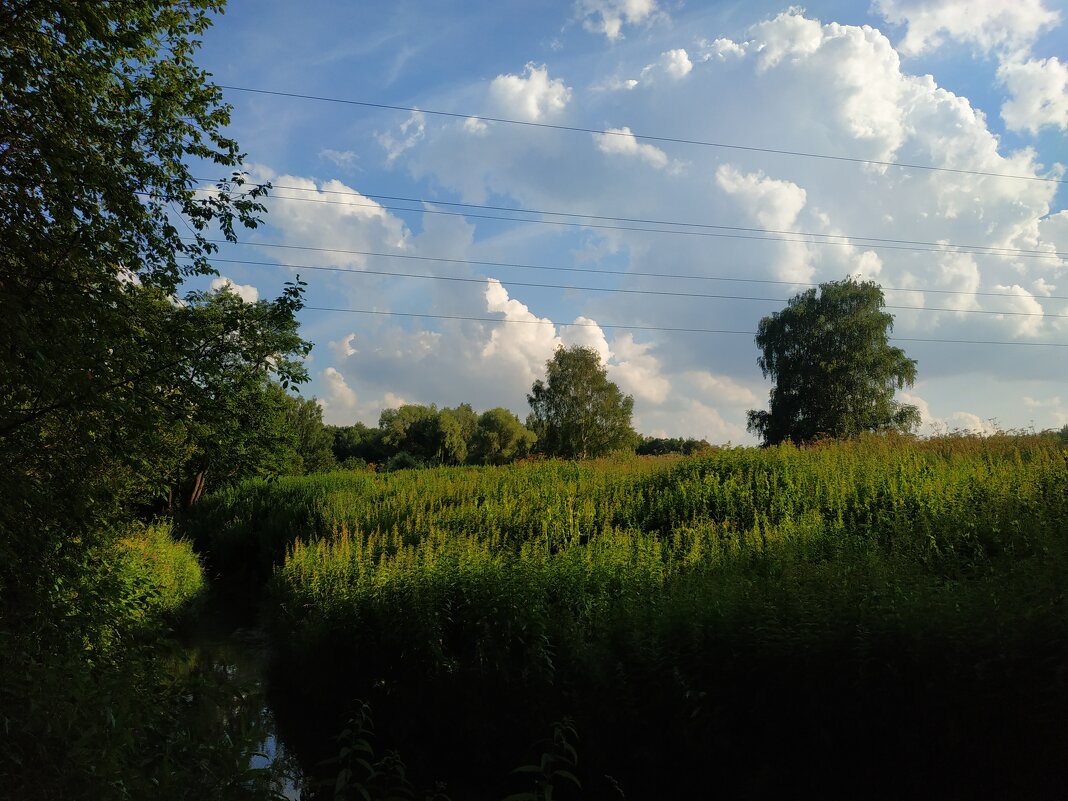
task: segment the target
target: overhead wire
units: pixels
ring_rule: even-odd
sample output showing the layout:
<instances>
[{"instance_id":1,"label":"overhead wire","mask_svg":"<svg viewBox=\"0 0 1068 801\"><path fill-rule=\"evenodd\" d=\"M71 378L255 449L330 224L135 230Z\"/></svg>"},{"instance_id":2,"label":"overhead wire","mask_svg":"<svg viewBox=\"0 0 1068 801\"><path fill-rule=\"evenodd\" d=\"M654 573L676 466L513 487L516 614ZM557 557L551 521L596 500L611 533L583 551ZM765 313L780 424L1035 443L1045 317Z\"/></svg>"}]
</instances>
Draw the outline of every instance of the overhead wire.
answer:
<instances>
[{"instance_id":1,"label":"overhead wire","mask_svg":"<svg viewBox=\"0 0 1068 801\"><path fill-rule=\"evenodd\" d=\"M776 241L800 241L812 244L843 244L866 248L871 243L926 246L922 252L927 252L927 248L984 255L1033 257L1053 259L1068 259L1068 252L965 244L948 242L901 239L848 234L837 234L716 224L615 216L578 212L569 212L446 201L428 198L415 198L367 192L333 190L272 184L271 189L364 198L515 213L653 225L671 226L675 228L687 228L819 238L845 241L831 242L800 240L783 240L767 237L758 238ZM364 204L333 201L325 198L295 197L271 194L268 199L294 200L300 202L313 202L396 211L423 212L436 212L425 208L414 208L385 206L377 202ZM489 217L506 221L543 222L524 218ZM211 179L194 179L203 183L210 183ZM262 183L254 186L268 186Z\"/></svg>"},{"instance_id":2,"label":"overhead wire","mask_svg":"<svg viewBox=\"0 0 1068 801\"><path fill-rule=\"evenodd\" d=\"M355 203L318 198L276 196L272 199L315 203L398 212L410 212L463 218L550 225L574 228L667 234L690 236L837 246L842 247L862 247L867 249L924 252L958 253L985 256L1063 260L1068 258L1068 253L1033 251L1018 249L998 249L993 247L946 244L931 242L908 245L888 244L896 240L855 237L866 241L861 244L850 241L832 241L779 236L777 231L705 224L681 223L664 223L678 228L656 228L556 220L549 220L458 212L429 208L414 208L393 206L376 203ZM682 227L689 229L697 226L732 231L751 231L774 234L770 236L702 230L677 230ZM848 237L840 235L798 232L796 236L813 237ZM555 213L561 216L585 217L580 214ZM967 248L987 248L984 250L972 250ZM920 244L932 246L920 248Z\"/></svg>"},{"instance_id":3,"label":"overhead wire","mask_svg":"<svg viewBox=\"0 0 1068 801\"><path fill-rule=\"evenodd\" d=\"M225 90L338 104L422 114L457 119L476 119L480 121L526 127L630 138L647 141L789 156L850 163L978 176L1064 184L1068 179L1045 176L1034 176L882 160L868 159L804 151L664 136L609 129L600 129L521 120L476 114L454 112L359 100L220 84L219 88Z\"/></svg>"},{"instance_id":4,"label":"overhead wire","mask_svg":"<svg viewBox=\"0 0 1068 801\"><path fill-rule=\"evenodd\" d=\"M571 327L645 331L755 336L757 332L715 329L604 323L600 322L578 323L562 323L545 319L523 320L507 319L473 316L414 313L366 309L354 309L306 305L305 309L316 311L410 318L483 322L495 324L516 324L549 325L556 327ZM1061 347L1068 347L1068 343L927 338L890 336L891 341L927 343L1008 346Z\"/></svg>"},{"instance_id":5,"label":"overhead wire","mask_svg":"<svg viewBox=\"0 0 1068 801\"><path fill-rule=\"evenodd\" d=\"M496 267L625 276L683 279L691 280L815 287L820 285L812 282L702 275L687 273L672 273L555 266L507 262L460 259L407 254L284 244L240 241L232 243L224 240L209 240L212 244L225 245L234 245L350 255L378 257L490 267ZM1022 296L1013 293L953 290L924 287L902 287L880 286L886 292L916 292L973 297L994 297L1017 298ZM1068 300L1068 296L1051 295L1041 297L1045 300Z\"/></svg>"},{"instance_id":6,"label":"overhead wire","mask_svg":"<svg viewBox=\"0 0 1068 801\"><path fill-rule=\"evenodd\" d=\"M707 293L679 292L664 290L646 290L621 287L599 287L527 282L508 280L508 285L523 287L655 296L781 303L787 303L789 299ZM217 258L213 261L224 263L332 272L464 283L485 284L487 278L481 277L444 276L420 273L410 273L362 268L352 268ZM883 308L898 310L1043 317L1068 319L1068 314L1061 314L1004 310L966 309L883 304Z\"/></svg>"}]
</instances>

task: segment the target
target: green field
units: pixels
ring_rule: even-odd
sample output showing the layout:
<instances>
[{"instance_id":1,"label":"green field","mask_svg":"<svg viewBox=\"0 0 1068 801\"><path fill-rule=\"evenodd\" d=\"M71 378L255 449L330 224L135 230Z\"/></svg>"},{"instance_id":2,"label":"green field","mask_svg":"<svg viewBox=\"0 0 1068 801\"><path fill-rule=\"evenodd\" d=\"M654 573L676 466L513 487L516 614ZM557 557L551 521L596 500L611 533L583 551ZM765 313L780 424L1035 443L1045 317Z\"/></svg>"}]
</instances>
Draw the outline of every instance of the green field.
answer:
<instances>
[{"instance_id":1,"label":"green field","mask_svg":"<svg viewBox=\"0 0 1068 801\"><path fill-rule=\"evenodd\" d=\"M206 499L185 523L216 575L253 593L262 584L276 660L273 688L284 733L310 766L338 749L331 736L367 701L375 718L379 748L399 750L417 787L445 780L452 798L503 798L532 780L508 771L553 749L537 743L565 718L575 724L579 791L561 778L555 797L626 798L848 794L866 797L1046 796L1068 773L1068 462L1056 435L922 440L876 436L807 448L723 449L706 456L574 463L552 461L497 467L329 475L250 483Z\"/></svg>"}]
</instances>

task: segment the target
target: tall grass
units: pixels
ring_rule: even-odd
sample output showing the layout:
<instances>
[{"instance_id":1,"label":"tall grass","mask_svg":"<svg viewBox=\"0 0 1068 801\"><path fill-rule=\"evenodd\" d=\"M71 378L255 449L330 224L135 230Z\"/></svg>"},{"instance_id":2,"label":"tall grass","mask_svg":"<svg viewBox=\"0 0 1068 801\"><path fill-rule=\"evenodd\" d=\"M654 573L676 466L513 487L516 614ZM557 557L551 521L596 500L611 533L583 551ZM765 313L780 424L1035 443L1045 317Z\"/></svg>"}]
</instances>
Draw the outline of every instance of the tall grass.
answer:
<instances>
[{"instance_id":1,"label":"tall grass","mask_svg":"<svg viewBox=\"0 0 1068 801\"><path fill-rule=\"evenodd\" d=\"M1001 775L1002 789L1038 794L1054 769L1044 766L1068 741L1054 714L1068 710L1068 508L1066 454L1052 436L1003 436L985 439L958 437L922 442L883 436L814 447L724 450L696 458L583 464L548 462L502 467L316 477L241 487L201 511L199 537L227 557L275 567L270 583L271 615L283 678L327 719L354 697L370 699L388 737L413 748L424 771L448 771L464 758L466 775L495 775L537 731L569 714L594 741L584 746L594 768L641 792L695 792L706 753L718 753L744 769L732 787L739 793L762 782L818 781L823 750L851 758L834 769L836 789L885 770L885 758L913 760L913 773L890 773L882 786L888 793L953 785L969 758L999 750L1017 766ZM977 771L973 786L992 787L989 772ZM962 730L977 733L974 749L962 739Z\"/></svg>"}]
</instances>

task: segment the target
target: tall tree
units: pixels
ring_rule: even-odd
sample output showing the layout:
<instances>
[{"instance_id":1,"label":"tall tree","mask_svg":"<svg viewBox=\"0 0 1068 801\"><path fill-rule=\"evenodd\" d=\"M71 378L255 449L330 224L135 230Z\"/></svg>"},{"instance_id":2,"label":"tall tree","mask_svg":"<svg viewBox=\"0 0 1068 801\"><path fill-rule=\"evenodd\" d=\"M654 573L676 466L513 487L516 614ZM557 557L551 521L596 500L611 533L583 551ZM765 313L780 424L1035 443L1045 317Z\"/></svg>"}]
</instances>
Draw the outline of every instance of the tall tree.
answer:
<instances>
[{"instance_id":1,"label":"tall tree","mask_svg":"<svg viewBox=\"0 0 1068 801\"><path fill-rule=\"evenodd\" d=\"M238 145L223 134L231 109L193 59L200 36L223 4L214 0L152 0L82 3L65 0L22 0L6 5L0 17L0 336L0 457L6 468L5 501L0 507L0 601L26 634L36 637L65 616L55 605L80 603L71 591L88 551L138 502L167 489L180 466L206 465L221 430L239 436L238 420L255 420L265 381L271 375L286 383L305 379L300 359L309 346L295 334L302 287L294 284L274 302L241 305L235 298L178 297L184 278L212 274L213 236L234 240L240 226L256 226L264 186L246 190ZM199 192L193 162L230 173L208 192Z\"/></svg>"},{"instance_id":2,"label":"tall tree","mask_svg":"<svg viewBox=\"0 0 1068 801\"><path fill-rule=\"evenodd\" d=\"M748 427L770 446L787 440L800 443L823 437L843 437L890 428L909 430L920 422L917 408L894 401L895 390L914 384L917 366L900 348L889 346L888 335L893 325L893 316L883 311L884 296L876 282L849 280L825 283L792 297L786 308L762 319L755 339L761 353L758 363L764 375L774 380L768 410L749 410Z\"/></svg>"},{"instance_id":3,"label":"tall tree","mask_svg":"<svg viewBox=\"0 0 1068 801\"><path fill-rule=\"evenodd\" d=\"M625 395L611 382L597 352L588 347L575 346L570 348L559 348L546 365L546 378L536 380L527 398L531 408L526 426L536 434L539 451L548 455L570 458L591 458L622 450L633 450L639 438L631 426L633 398Z\"/></svg>"}]
</instances>

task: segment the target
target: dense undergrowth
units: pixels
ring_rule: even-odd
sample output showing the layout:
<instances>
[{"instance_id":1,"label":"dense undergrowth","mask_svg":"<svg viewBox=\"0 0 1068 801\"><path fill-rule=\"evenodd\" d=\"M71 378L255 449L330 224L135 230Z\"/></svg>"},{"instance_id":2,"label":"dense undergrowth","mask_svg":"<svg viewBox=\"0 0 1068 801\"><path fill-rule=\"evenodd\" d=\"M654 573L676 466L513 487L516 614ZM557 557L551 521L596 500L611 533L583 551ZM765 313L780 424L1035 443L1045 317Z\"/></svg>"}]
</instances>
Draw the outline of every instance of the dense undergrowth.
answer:
<instances>
[{"instance_id":1,"label":"dense undergrowth","mask_svg":"<svg viewBox=\"0 0 1068 801\"><path fill-rule=\"evenodd\" d=\"M354 698L371 702L383 741L407 754L413 775L450 780L463 797L504 797L513 760L557 719L573 718L580 733L586 797L654 797L710 791L714 785L737 797L760 797L792 789L891 797L907 791L948 798L1002 792L1040 797L1065 777L1068 700L1068 485L1065 453L1055 437L1005 435L986 439L955 437L926 441L878 436L814 447L723 450L698 458L443 469L386 475L344 474L247 484L208 500L188 524L221 576L269 579L269 616L279 656L277 682L291 702L292 740L306 754L327 754L322 732L338 730Z\"/></svg>"},{"instance_id":2,"label":"dense undergrowth","mask_svg":"<svg viewBox=\"0 0 1068 801\"><path fill-rule=\"evenodd\" d=\"M169 523L132 526L99 538L78 572L56 575L50 602L61 614L52 615L48 626L31 630L7 620L0 636L0 733L0 768L4 797L27 799L263 799L279 793L283 779L272 771L250 769L249 755L266 733L249 729L256 717L245 709L253 698L222 666L200 663L193 652L175 646L170 634L199 610L207 588L201 564L189 542L174 539Z\"/></svg>"}]
</instances>

